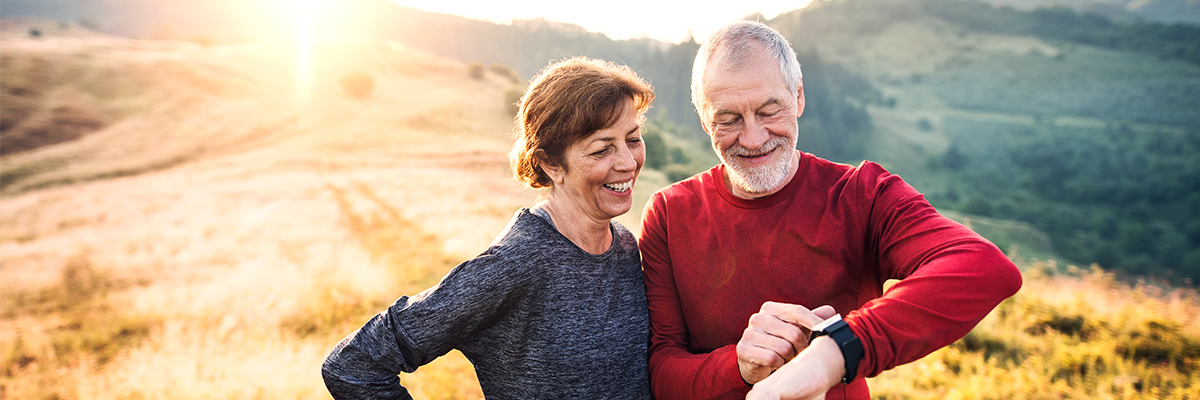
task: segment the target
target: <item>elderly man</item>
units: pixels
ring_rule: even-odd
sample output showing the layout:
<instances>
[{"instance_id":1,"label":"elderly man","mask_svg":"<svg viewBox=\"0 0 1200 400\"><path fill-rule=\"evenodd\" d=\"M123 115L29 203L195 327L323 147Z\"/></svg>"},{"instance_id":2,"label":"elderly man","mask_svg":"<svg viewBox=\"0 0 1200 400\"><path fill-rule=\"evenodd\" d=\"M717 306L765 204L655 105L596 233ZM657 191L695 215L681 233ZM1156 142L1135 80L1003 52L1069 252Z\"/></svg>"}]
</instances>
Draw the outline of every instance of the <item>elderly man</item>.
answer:
<instances>
[{"instance_id":1,"label":"elderly man","mask_svg":"<svg viewBox=\"0 0 1200 400\"><path fill-rule=\"evenodd\" d=\"M834 163L797 150L798 120L805 106L800 67L788 42L777 32L759 23L741 21L725 27L702 45L695 60L692 81L693 102L722 164L657 192L646 206L640 242L651 320L650 367L652 389L658 399L744 398L749 393L755 398L870 399L864 378L919 358L966 335L994 306L1020 289L1021 275L995 244L937 213L914 188L876 164L868 161L855 166ZM900 280L885 295L882 284L891 278Z\"/></svg>"}]
</instances>

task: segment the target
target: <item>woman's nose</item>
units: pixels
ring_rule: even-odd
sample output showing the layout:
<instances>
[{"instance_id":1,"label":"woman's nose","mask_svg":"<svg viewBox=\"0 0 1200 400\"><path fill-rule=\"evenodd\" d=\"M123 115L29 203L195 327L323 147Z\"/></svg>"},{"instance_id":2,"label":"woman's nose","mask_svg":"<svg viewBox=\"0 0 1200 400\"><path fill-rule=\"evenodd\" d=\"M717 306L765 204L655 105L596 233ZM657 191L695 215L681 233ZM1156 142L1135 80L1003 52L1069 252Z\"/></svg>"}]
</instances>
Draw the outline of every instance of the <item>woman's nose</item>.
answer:
<instances>
[{"instance_id":1,"label":"woman's nose","mask_svg":"<svg viewBox=\"0 0 1200 400\"><path fill-rule=\"evenodd\" d=\"M634 150L626 146L621 146L617 153L617 159L614 165L614 169L621 171L631 171L637 169L637 164L634 153Z\"/></svg>"}]
</instances>

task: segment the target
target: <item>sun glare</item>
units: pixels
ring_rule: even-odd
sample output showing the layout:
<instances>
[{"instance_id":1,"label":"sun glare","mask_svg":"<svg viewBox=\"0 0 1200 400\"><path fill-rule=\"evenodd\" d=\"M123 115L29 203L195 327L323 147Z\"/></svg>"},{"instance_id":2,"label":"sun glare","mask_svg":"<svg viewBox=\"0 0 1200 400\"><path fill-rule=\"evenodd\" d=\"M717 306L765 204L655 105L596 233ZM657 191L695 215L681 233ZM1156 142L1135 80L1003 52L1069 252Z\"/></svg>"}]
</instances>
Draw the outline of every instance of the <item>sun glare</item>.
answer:
<instances>
[{"instance_id":1,"label":"sun glare","mask_svg":"<svg viewBox=\"0 0 1200 400\"><path fill-rule=\"evenodd\" d=\"M313 65L313 25L312 21L316 0L297 0L295 4L296 23L295 36L295 82L298 101L302 104L307 104L310 100L312 89Z\"/></svg>"}]
</instances>

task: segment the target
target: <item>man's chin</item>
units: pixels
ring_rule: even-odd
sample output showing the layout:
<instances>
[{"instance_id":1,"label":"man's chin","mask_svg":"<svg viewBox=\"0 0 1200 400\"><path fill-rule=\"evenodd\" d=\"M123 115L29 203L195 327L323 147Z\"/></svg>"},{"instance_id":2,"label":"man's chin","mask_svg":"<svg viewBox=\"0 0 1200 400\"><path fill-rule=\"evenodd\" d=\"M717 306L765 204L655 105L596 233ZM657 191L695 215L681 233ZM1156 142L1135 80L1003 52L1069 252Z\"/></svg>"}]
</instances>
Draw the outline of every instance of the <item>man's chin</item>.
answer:
<instances>
[{"instance_id":1,"label":"man's chin","mask_svg":"<svg viewBox=\"0 0 1200 400\"><path fill-rule=\"evenodd\" d=\"M753 194L767 193L775 190L782 186L782 176L770 176L772 171L753 171L748 174L735 168L728 168L730 172L730 179L733 184L737 186L743 191ZM766 169L765 167L759 169Z\"/></svg>"},{"instance_id":2,"label":"man's chin","mask_svg":"<svg viewBox=\"0 0 1200 400\"><path fill-rule=\"evenodd\" d=\"M774 192L786 184L783 180L787 177L788 165L792 161L789 157L785 157L778 162L772 165L761 166L754 168L748 168L726 162L725 165L731 182L744 192L758 194Z\"/></svg>"}]
</instances>

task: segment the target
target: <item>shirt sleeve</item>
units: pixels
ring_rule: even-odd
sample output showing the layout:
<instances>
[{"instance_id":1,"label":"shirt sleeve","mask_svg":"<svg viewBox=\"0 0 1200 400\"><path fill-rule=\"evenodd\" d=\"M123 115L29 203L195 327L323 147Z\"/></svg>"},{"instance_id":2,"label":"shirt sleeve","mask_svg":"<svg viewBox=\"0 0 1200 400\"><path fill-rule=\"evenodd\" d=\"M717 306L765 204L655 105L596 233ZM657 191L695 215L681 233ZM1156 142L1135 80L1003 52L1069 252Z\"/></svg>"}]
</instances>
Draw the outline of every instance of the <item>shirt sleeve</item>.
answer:
<instances>
[{"instance_id":1,"label":"shirt sleeve","mask_svg":"<svg viewBox=\"0 0 1200 400\"><path fill-rule=\"evenodd\" d=\"M859 179L870 181L865 189L873 200L867 222L868 247L877 254L881 277L901 280L880 297L872 300L847 315L847 322L863 343L865 354L859 366L859 376L876 376L881 372L918 359L964 336L998 304L1018 291L1022 283L1021 275L1013 263L993 244L969 229L941 215L913 188L897 176L889 174L876 164L866 163L858 168Z\"/></svg>"},{"instance_id":2,"label":"shirt sleeve","mask_svg":"<svg viewBox=\"0 0 1200 400\"><path fill-rule=\"evenodd\" d=\"M693 354L688 347L688 332L675 282L668 247L664 203L661 192L653 196L644 213L642 234L639 241L649 309L650 329L649 364L652 391L656 399L663 400L684 399L700 399L735 393L746 394L750 389L742 379L737 364L735 345L728 345L705 354Z\"/></svg>"},{"instance_id":3,"label":"shirt sleeve","mask_svg":"<svg viewBox=\"0 0 1200 400\"><path fill-rule=\"evenodd\" d=\"M322 365L322 374L327 388L335 399L411 399L397 376L401 372L410 373L450 351L466 338L490 325L495 317L521 298L522 279L503 263L481 256L457 266L437 285L415 296L400 298L385 311L374 316L363 326L338 343Z\"/></svg>"}]
</instances>

